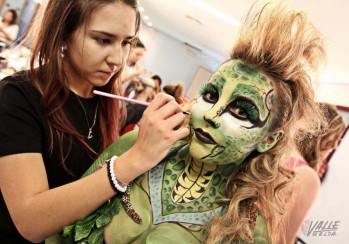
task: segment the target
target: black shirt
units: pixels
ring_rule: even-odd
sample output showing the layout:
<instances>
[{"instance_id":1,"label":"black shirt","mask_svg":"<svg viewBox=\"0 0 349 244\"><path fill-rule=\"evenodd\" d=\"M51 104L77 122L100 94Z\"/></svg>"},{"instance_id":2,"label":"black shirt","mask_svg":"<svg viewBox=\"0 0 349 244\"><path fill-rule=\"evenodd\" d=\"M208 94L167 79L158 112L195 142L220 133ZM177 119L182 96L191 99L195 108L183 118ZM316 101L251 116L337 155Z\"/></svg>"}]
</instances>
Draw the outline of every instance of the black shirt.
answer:
<instances>
[{"instance_id":1,"label":"black shirt","mask_svg":"<svg viewBox=\"0 0 349 244\"><path fill-rule=\"evenodd\" d=\"M41 95L37 89L29 82L26 72L19 72L0 81L0 157L13 154L34 152L42 154L46 170L50 189L79 179L89 166L92 164L96 157L87 151L77 140L73 139L71 151L68 150L69 146L68 140L62 144L64 152L69 152L67 157L65 163L70 173L65 170L62 165L57 139L54 136L54 144L52 152L50 149L51 133L47 121L44 116L41 109ZM83 105L89 120L89 125L92 125L97 104L97 98L86 99L76 96L72 91L64 108L70 118L72 123L82 135L88 135L89 128L82 105ZM2 194L0 194L0 243L27 243L20 235L16 229L11 219L5 204ZM86 140L91 147L98 153L100 149L101 141L98 118L93 129L93 138ZM79 98L82 104L79 103Z\"/></svg>"}]
</instances>

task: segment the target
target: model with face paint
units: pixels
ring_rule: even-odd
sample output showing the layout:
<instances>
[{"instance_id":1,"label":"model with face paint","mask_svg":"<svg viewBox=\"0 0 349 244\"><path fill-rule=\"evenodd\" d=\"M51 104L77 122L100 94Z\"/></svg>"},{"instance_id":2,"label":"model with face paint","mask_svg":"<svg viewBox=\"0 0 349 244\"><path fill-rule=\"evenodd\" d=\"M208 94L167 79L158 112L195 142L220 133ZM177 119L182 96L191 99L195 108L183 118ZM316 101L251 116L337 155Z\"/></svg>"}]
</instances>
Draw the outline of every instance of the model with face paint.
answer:
<instances>
[{"instance_id":1,"label":"model with face paint","mask_svg":"<svg viewBox=\"0 0 349 244\"><path fill-rule=\"evenodd\" d=\"M209 164L222 165L233 164L237 166L243 162L250 153L256 149L261 152L265 151L277 141L275 140L267 145L264 143L259 143L260 138L264 137L271 122L270 111L272 107L273 89L272 83L259 71L250 67L239 60L231 60L222 65L212 77L209 83L202 88L201 92L201 96L193 107L191 120L192 138L190 149L190 153L193 158Z\"/></svg>"},{"instance_id":2,"label":"model with face paint","mask_svg":"<svg viewBox=\"0 0 349 244\"><path fill-rule=\"evenodd\" d=\"M303 220L316 194L302 191L300 189L316 189L319 179L311 168L289 169L286 165L289 147L292 143L295 131L302 129L313 130L321 121L320 113L314 99L309 70L318 68L317 60L322 60L324 52L320 35L303 12L288 10L283 3L263 5L262 11L252 12L242 27L240 36L232 50L230 59L222 64L200 91L200 95L193 103L189 120L190 134L189 139L176 142L165 158L156 166L138 178L129 186L126 195L119 194L106 203L92 215L65 229L63 236L77 240L103 240L107 243L222 243L244 242L265 243L292 243ZM114 155L121 155L135 143L138 132L134 131L125 135L111 145L99 158L86 175L98 169L98 165Z\"/></svg>"}]
</instances>

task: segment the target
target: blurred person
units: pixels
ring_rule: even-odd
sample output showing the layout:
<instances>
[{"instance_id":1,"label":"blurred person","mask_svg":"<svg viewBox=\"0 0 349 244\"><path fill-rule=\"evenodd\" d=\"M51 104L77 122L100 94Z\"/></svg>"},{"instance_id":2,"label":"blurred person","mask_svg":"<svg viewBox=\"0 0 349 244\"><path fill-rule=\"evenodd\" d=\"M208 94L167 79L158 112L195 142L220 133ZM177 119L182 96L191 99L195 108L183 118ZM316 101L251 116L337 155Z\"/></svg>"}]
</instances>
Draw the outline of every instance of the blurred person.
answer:
<instances>
[{"instance_id":1,"label":"blurred person","mask_svg":"<svg viewBox=\"0 0 349 244\"><path fill-rule=\"evenodd\" d=\"M338 145L346 129L346 127L342 117L338 112L336 106L326 103L319 103L321 108L326 122L322 127L321 133L317 135L313 135L305 132L305 138L301 140L296 143L298 149L301 155L308 164L317 172L319 176L321 181L323 181L325 176L328 169L328 164L330 157Z\"/></svg>"},{"instance_id":2,"label":"blurred person","mask_svg":"<svg viewBox=\"0 0 349 244\"><path fill-rule=\"evenodd\" d=\"M139 91L142 91L145 86L146 88L147 84L143 82L146 81L150 79L151 79L156 83L150 82L146 82L149 84L153 84L155 85L150 85L150 87L156 87L155 92L156 94L160 92L161 90L161 83L162 81L160 77L161 76L155 75L150 78L137 78L131 81L129 85L126 90L124 95L128 97L138 99L139 101L139 98L136 98L136 93L139 93Z\"/></svg>"},{"instance_id":3,"label":"blurred person","mask_svg":"<svg viewBox=\"0 0 349 244\"><path fill-rule=\"evenodd\" d=\"M148 72L146 68L140 66L139 62L142 60L145 54L146 50L145 46L142 41L138 38L137 38L134 46L131 48L130 53L125 66L123 69L121 77L122 82L125 96L128 96L130 92L134 89L134 85L133 80L137 80L139 76L146 74Z\"/></svg>"},{"instance_id":4,"label":"blurred person","mask_svg":"<svg viewBox=\"0 0 349 244\"><path fill-rule=\"evenodd\" d=\"M0 25L0 42L4 43L6 48L8 47L15 42L19 32L19 26L20 25L16 24L17 20L17 14L16 10L12 9L8 9L10 10L7 10L3 17L1 18Z\"/></svg>"},{"instance_id":5,"label":"blurred person","mask_svg":"<svg viewBox=\"0 0 349 244\"><path fill-rule=\"evenodd\" d=\"M178 103L182 103L183 97L184 87L183 82L180 81L176 84L168 84L163 87L163 91L167 94L170 95L175 98L175 99Z\"/></svg>"},{"instance_id":6,"label":"blurred person","mask_svg":"<svg viewBox=\"0 0 349 244\"><path fill-rule=\"evenodd\" d=\"M157 89L156 87L156 91L157 93L161 92L162 88L161 89L162 81L162 80L160 76L158 75L153 75L151 78L155 81L156 85Z\"/></svg>"},{"instance_id":7,"label":"blurred person","mask_svg":"<svg viewBox=\"0 0 349 244\"><path fill-rule=\"evenodd\" d=\"M144 105L135 103L129 102L126 107L127 109L127 115L125 124L122 129L121 131L121 135L126 133L127 132L136 128L138 128L138 124L143 115L144 112L146 108ZM153 79L149 78L143 78L139 81L141 82L136 82L136 87L134 91L132 91L136 94L133 96L134 99L147 102L151 102L154 98L157 93L156 92L156 85Z\"/></svg>"},{"instance_id":8,"label":"blurred person","mask_svg":"<svg viewBox=\"0 0 349 244\"><path fill-rule=\"evenodd\" d=\"M139 79L134 81L135 87L134 89L129 96L131 98L135 98L133 99L149 102L151 102L154 98L157 93L156 90L157 89L156 84L154 80L150 78L141 78Z\"/></svg>"}]
</instances>

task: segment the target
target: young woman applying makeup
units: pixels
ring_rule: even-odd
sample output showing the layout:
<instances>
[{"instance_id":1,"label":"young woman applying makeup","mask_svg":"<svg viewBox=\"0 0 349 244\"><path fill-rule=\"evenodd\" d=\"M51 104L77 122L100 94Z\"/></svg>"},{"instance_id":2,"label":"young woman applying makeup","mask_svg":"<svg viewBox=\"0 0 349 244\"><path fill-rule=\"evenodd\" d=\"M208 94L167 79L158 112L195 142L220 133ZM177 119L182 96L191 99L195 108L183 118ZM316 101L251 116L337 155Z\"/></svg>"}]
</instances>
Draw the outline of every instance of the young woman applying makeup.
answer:
<instances>
[{"instance_id":1,"label":"young woman applying makeup","mask_svg":"<svg viewBox=\"0 0 349 244\"><path fill-rule=\"evenodd\" d=\"M139 29L140 19L136 0L64 0L54 1L50 0L43 15L39 25L34 24L27 40L31 43L32 56L30 70L14 74L2 80L0 84L0 231L0 243L13 243L42 242L46 238L62 231L63 227L87 216L116 194L108 178L107 168L103 168L87 177L80 179L82 175L105 148L118 138L120 128L125 118L124 105L117 100L94 95L92 90L97 89L108 93L121 94L120 74ZM189 135L188 128L179 128L186 116L176 102L169 96L160 93L147 108L147 112L142 118L137 143L114 162L115 175L122 181L129 182L156 165L167 153L175 141Z\"/></svg>"}]
</instances>

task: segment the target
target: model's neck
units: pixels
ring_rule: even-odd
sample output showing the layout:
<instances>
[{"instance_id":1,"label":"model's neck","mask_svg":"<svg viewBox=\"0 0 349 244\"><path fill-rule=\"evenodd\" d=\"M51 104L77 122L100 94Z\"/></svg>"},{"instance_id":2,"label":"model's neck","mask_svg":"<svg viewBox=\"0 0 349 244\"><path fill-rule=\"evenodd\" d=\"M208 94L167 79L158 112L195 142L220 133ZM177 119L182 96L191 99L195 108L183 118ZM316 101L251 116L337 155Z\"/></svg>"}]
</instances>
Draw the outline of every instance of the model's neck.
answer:
<instances>
[{"instance_id":1,"label":"model's neck","mask_svg":"<svg viewBox=\"0 0 349 244\"><path fill-rule=\"evenodd\" d=\"M191 164L195 164L196 166L208 171L212 171L214 175L216 175L221 174L223 178L228 178L237 168L237 166L241 164L241 162L237 162L229 164L221 165L213 163L211 164L201 162L203 161L192 159L194 158L189 157L187 167ZM243 161L245 160L240 160Z\"/></svg>"}]
</instances>

